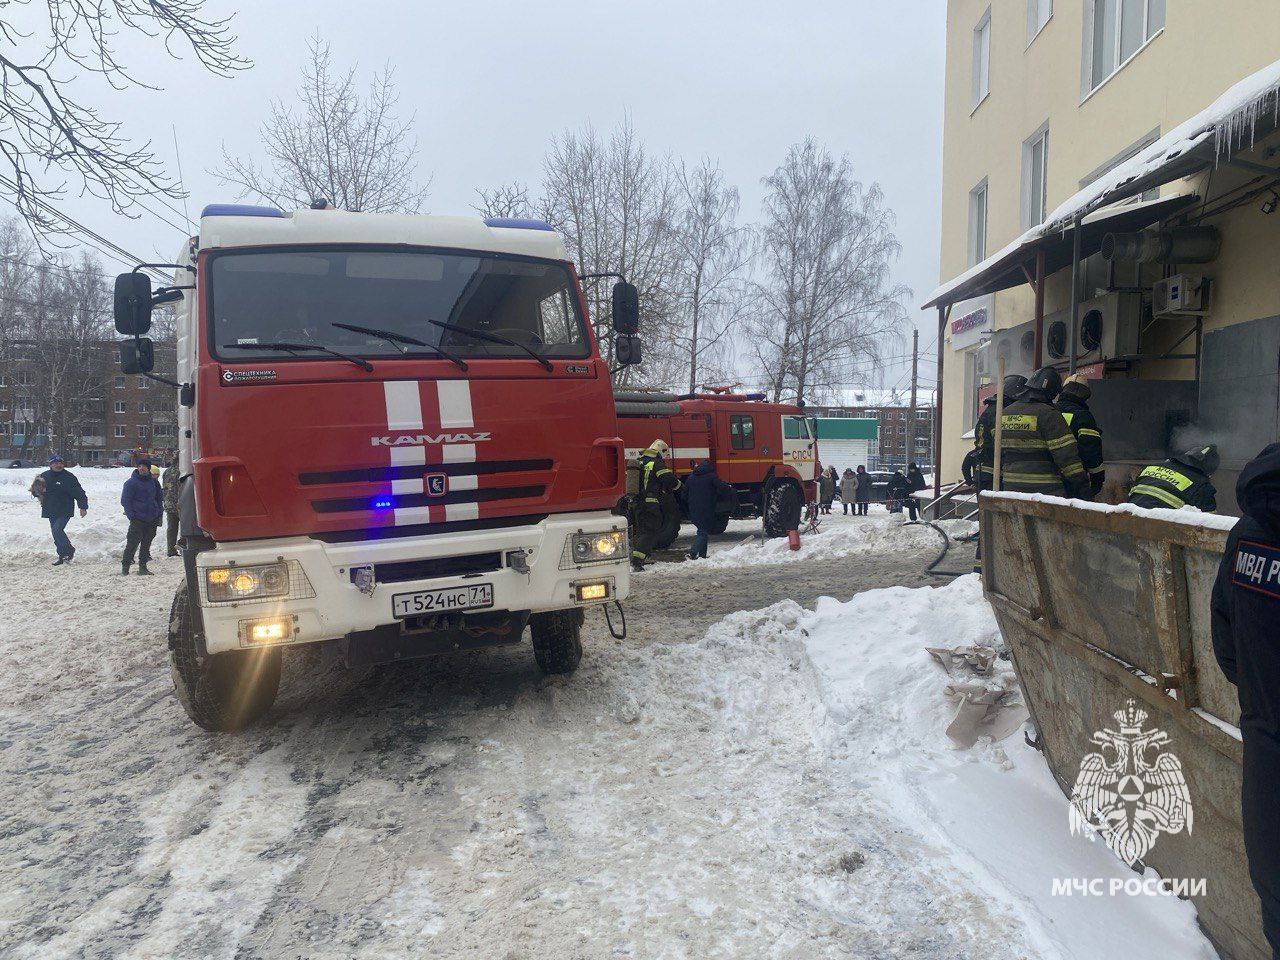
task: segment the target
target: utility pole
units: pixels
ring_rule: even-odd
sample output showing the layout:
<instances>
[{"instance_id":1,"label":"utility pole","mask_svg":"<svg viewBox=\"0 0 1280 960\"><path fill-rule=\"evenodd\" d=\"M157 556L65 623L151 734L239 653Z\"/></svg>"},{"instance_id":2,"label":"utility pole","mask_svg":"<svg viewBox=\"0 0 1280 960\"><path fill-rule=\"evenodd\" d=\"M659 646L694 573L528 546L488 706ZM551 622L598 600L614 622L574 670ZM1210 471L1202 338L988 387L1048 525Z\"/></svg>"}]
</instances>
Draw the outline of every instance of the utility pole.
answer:
<instances>
[{"instance_id":1,"label":"utility pole","mask_svg":"<svg viewBox=\"0 0 1280 960\"><path fill-rule=\"evenodd\" d=\"M907 443L906 460L910 463L914 458L914 442L916 434L916 417L918 382L918 349L919 333L918 329L913 331L913 341L911 387L910 416L907 434Z\"/></svg>"}]
</instances>

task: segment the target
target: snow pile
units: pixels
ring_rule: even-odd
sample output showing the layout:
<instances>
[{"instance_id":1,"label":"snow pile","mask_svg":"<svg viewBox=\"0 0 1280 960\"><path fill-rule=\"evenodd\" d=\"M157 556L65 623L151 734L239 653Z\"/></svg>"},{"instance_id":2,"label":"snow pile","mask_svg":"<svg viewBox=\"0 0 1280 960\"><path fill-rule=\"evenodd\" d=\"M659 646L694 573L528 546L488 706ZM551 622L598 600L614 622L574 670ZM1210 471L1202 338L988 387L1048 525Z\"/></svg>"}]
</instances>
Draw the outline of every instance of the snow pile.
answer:
<instances>
[{"instance_id":1,"label":"snow pile","mask_svg":"<svg viewBox=\"0 0 1280 960\"><path fill-rule=\"evenodd\" d=\"M77 560L103 560L118 556L122 551L128 524L119 504L121 490L131 468L104 468L75 467L72 471L85 489L89 503L88 515L82 519L77 511L67 526L67 533L75 547ZM26 563L47 560L52 561L56 556L47 519L41 517L41 505L29 492L31 483L45 468L0 469L0 562Z\"/></svg>"},{"instance_id":2,"label":"snow pile","mask_svg":"<svg viewBox=\"0 0 1280 960\"><path fill-rule=\"evenodd\" d=\"M1136 876L1102 844L1069 834L1068 803L1040 755L1017 734L996 745L985 739L968 752L954 749L944 732L955 710L942 693L950 678L925 651L925 646L1001 645L998 628L975 575L943 587L913 589L898 587L862 592L846 603L824 597L810 613L786 602L752 615L735 615L718 628L745 632L801 651L826 710L831 752L846 772L850 789L865 790L885 811L938 848L949 872L960 871L1024 923L1039 955L1084 960L1105 956L1158 960L1216 956L1197 927L1192 904L1163 896L1052 896L1054 878L1128 880ZM1008 664L1000 664L997 681L1007 680Z\"/></svg>"},{"instance_id":3,"label":"snow pile","mask_svg":"<svg viewBox=\"0 0 1280 960\"><path fill-rule=\"evenodd\" d=\"M792 552L786 538L756 539L713 553L705 560L697 561L699 568L737 568L745 566L787 563L815 560L832 560L850 556L880 553L919 553L942 549L941 538L936 530L923 524L908 524L903 522L904 515L887 515L872 517L825 517L817 534L801 534L801 548ZM939 524L952 538L976 532L977 523L947 520ZM668 573L679 570L679 564L660 564L651 569Z\"/></svg>"},{"instance_id":4,"label":"snow pile","mask_svg":"<svg viewBox=\"0 0 1280 960\"><path fill-rule=\"evenodd\" d=\"M1239 517L1204 512L1189 504L1177 509L1158 508L1150 509L1127 503L1121 504L1111 504L1063 498L1041 494L1002 492L983 494L983 497L993 497L1005 499L1062 504L1089 511L1103 513L1119 513L1170 521L1228 532L1238 523Z\"/></svg>"}]
</instances>

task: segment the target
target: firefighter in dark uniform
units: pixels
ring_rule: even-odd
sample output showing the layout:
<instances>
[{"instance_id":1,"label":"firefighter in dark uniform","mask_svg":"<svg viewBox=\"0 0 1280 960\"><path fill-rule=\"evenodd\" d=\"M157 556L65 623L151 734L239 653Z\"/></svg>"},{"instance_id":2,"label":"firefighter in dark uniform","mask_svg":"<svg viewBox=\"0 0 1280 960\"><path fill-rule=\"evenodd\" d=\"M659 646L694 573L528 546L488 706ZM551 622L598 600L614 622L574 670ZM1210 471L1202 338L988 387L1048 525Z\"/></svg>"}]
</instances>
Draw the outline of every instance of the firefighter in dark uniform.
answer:
<instances>
[{"instance_id":1,"label":"firefighter in dark uniform","mask_svg":"<svg viewBox=\"0 0 1280 960\"><path fill-rule=\"evenodd\" d=\"M1102 435L1095 418L1088 405L1091 389L1086 379L1081 374L1073 374L1067 378L1055 403L1055 407L1059 410L1076 439L1080 458L1089 478L1091 490L1094 498L1100 493L1105 481L1105 471L1102 447Z\"/></svg>"},{"instance_id":2,"label":"firefighter in dark uniform","mask_svg":"<svg viewBox=\"0 0 1280 960\"><path fill-rule=\"evenodd\" d=\"M631 559L633 569L640 570L649 560L654 547L654 543L664 526L664 518L672 511L679 511L674 495L680 486L678 478L667 465L665 457L671 452L665 440L657 439L639 456L640 472L639 487L635 507L635 531Z\"/></svg>"},{"instance_id":3,"label":"firefighter in dark uniform","mask_svg":"<svg viewBox=\"0 0 1280 960\"><path fill-rule=\"evenodd\" d=\"M1091 491L1085 470L1081 462L1076 440L1062 415L1053 405L1062 385L1061 375L1053 367L1044 367L1034 373L1017 399L1011 404L1005 406L1002 419L1001 490L1089 499Z\"/></svg>"},{"instance_id":4,"label":"firefighter in dark uniform","mask_svg":"<svg viewBox=\"0 0 1280 960\"><path fill-rule=\"evenodd\" d=\"M974 446L978 456L978 463L974 478L979 490L989 490L993 488L995 436L995 411L997 398L994 394L984 400L984 408L975 425ZM1006 407L1020 396L1027 383L1027 377L1015 374L1007 376L1004 381L1004 402Z\"/></svg>"},{"instance_id":5,"label":"firefighter in dark uniform","mask_svg":"<svg viewBox=\"0 0 1280 960\"><path fill-rule=\"evenodd\" d=\"M1146 467L1139 475L1129 494L1128 502L1147 509L1179 509L1187 504L1206 512L1217 511L1216 489L1209 478L1219 467L1219 456L1216 446L1212 444L1182 453L1160 464Z\"/></svg>"},{"instance_id":6,"label":"firefighter in dark uniform","mask_svg":"<svg viewBox=\"0 0 1280 960\"><path fill-rule=\"evenodd\" d=\"M1241 712L1240 727L1243 743L1242 815L1244 840L1251 880L1261 900L1263 928L1274 957L1280 959L1280 788L1280 640L1280 444L1271 444L1242 470L1235 490L1242 516L1230 533L1213 591L1211 603L1212 639L1216 658L1227 679L1237 687Z\"/></svg>"}]
</instances>

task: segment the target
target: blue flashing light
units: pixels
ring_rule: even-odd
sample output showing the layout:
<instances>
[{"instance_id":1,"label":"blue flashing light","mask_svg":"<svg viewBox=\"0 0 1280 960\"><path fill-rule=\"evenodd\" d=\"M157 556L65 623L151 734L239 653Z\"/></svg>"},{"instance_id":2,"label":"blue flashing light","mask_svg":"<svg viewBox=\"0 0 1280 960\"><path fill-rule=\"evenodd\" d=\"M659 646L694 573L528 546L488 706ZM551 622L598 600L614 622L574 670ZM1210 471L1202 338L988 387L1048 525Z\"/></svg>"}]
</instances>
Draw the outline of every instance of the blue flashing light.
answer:
<instances>
[{"instance_id":1,"label":"blue flashing light","mask_svg":"<svg viewBox=\"0 0 1280 960\"><path fill-rule=\"evenodd\" d=\"M554 232L554 228L543 220L524 218L493 217L484 219L486 226L493 228L522 229Z\"/></svg>"},{"instance_id":2,"label":"blue flashing light","mask_svg":"<svg viewBox=\"0 0 1280 960\"><path fill-rule=\"evenodd\" d=\"M216 203L207 205L202 210L201 217L226 216L266 217L271 218L285 218L285 214L281 211L272 207L241 204L220 204Z\"/></svg>"},{"instance_id":3,"label":"blue flashing light","mask_svg":"<svg viewBox=\"0 0 1280 960\"><path fill-rule=\"evenodd\" d=\"M374 499L373 504L374 509L389 509L393 507L394 503L393 499L390 497L379 497Z\"/></svg>"}]
</instances>

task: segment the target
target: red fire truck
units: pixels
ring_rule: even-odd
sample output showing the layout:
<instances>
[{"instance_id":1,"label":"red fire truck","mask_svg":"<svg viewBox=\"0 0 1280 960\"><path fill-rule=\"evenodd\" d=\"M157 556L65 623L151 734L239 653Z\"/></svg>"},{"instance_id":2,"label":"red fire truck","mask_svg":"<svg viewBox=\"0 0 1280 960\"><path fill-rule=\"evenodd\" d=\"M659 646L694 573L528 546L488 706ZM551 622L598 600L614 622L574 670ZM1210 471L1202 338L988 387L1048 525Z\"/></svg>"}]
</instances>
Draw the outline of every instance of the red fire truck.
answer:
<instances>
[{"instance_id":1,"label":"red fire truck","mask_svg":"<svg viewBox=\"0 0 1280 960\"><path fill-rule=\"evenodd\" d=\"M707 392L680 396L639 392L618 393L616 400L618 424L628 458L634 458L657 438L670 444L673 470L683 479L698 461L711 459L719 477L735 488L736 499L722 503L715 532L723 532L730 519L762 517L767 536L779 537L796 528L804 504L815 500L818 456L812 421L804 415L802 407L791 404L766 402L762 394L737 394L718 388ZM672 521L657 542L660 548L670 545L678 535L679 525Z\"/></svg>"},{"instance_id":2,"label":"red fire truck","mask_svg":"<svg viewBox=\"0 0 1280 960\"><path fill-rule=\"evenodd\" d=\"M618 437L609 372L590 329L581 287L560 236L538 221L388 215L216 205L204 209L199 232L178 261L173 285L154 291L141 268L116 280L116 318L125 372L150 372L153 350L146 334L153 306L170 302L176 308L182 522L186 583L173 603L168 640L177 695L195 724L222 731L248 723L269 709L278 687L282 647L318 643L325 661L362 666L489 644L519 642L528 625L538 665L546 672L568 673L578 665L583 608L626 598L630 586L625 522L610 512L625 488L623 446ZM638 358L636 288L619 281L613 292L620 364Z\"/></svg>"}]
</instances>

